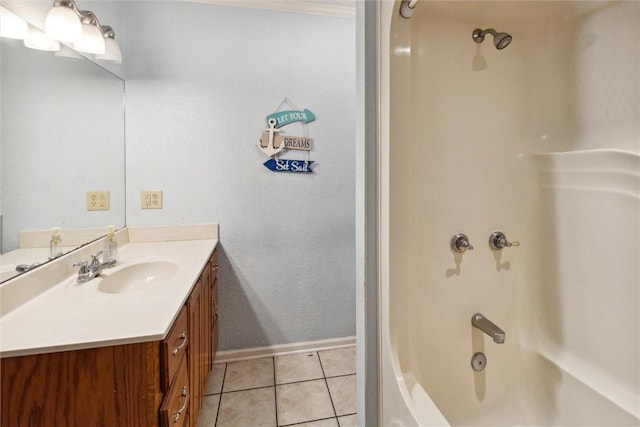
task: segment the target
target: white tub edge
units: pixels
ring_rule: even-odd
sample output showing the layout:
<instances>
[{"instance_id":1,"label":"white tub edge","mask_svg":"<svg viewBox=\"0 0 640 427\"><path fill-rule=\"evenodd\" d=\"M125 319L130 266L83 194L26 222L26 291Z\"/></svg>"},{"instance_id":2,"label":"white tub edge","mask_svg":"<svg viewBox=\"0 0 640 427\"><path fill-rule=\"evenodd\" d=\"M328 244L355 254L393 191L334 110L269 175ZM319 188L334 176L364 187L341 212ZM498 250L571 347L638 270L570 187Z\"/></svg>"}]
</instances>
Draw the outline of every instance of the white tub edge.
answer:
<instances>
[{"instance_id":1,"label":"white tub edge","mask_svg":"<svg viewBox=\"0 0 640 427\"><path fill-rule=\"evenodd\" d=\"M389 73L390 67L388 54L382 54L390 52L390 35L392 14L398 9L399 2L385 1L378 3L378 77L379 81L378 108L379 161L378 170L379 205L378 268L380 304L379 309L379 331L381 364L380 372L379 399L380 425L387 427L432 426L450 426L445 418L419 383L409 374L402 374L389 335L389 307L384 305L382 301L389 301L389 136ZM387 159L386 164L382 159Z\"/></svg>"}]
</instances>

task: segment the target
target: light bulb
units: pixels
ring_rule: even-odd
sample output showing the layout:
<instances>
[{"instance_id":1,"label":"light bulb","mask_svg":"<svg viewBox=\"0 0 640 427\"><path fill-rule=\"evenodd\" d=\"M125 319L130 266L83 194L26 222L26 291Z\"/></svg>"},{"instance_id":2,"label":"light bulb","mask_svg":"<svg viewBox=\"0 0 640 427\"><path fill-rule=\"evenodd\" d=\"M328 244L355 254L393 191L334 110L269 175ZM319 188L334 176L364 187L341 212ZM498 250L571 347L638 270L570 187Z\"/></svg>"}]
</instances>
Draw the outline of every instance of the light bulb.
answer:
<instances>
[{"instance_id":1,"label":"light bulb","mask_svg":"<svg viewBox=\"0 0 640 427\"><path fill-rule=\"evenodd\" d=\"M0 7L0 37L15 39L26 39L28 32L28 26L26 22L11 12L4 8Z\"/></svg>"},{"instance_id":2,"label":"light bulb","mask_svg":"<svg viewBox=\"0 0 640 427\"><path fill-rule=\"evenodd\" d=\"M82 35L81 39L74 43L74 48L79 51L87 53L98 54L104 54L106 50L106 46L104 38L101 31L94 25L82 23Z\"/></svg>"},{"instance_id":3,"label":"light bulb","mask_svg":"<svg viewBox=\"0 0 640 427\"><path fill-rule=\"evenodd\" d=\"M46 51L58 51L60 48L60 43L57 41L50 38L43 32L35 27L29 26L27 36L24 40L24 45L29 48Z\"/></svg>"},{"instance_id":4,"label":"light bulb","mask_svg":"<svg viewBox=\"0 0 640 427\"><path fill-rule=\"evenodd\" d=\"M66 6L58 5L50 9L45 19L45 29L47 36L53 39L68 43L72 43L78 41L82 35L82 25L79 18L74 10Z\"/></svg>"}]
</instances>

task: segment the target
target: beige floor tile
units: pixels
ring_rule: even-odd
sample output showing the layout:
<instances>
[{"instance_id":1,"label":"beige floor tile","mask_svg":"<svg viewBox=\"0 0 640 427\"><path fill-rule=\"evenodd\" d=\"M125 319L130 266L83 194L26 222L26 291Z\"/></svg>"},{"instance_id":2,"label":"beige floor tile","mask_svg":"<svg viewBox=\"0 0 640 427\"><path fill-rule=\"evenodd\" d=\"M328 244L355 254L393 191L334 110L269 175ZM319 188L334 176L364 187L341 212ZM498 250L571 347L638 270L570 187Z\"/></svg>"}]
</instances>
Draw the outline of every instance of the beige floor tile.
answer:
<instances>
[{"instance_id":1,"label":"beige floor tile","mask_svg":"<svg viewBox=\"0 0 640 427\"><path fill-rule=\"evenodd\" d=\"M225 362L221 364L214 364L213 368L208 377L206 386L205 391L205 395L219 394L222 390L223 379L226 365Z\"/></svg>"},{"instance_id":2,"label":"beige floor tile","mask_svg":"<svg viewBox=\"0 0 640 427\"><path fill-rule=\"evenodd\" d=\"M267 387L256 389L239 391L222 394L216 427L276 427L276 421L274 387Z\"/></svg>"},{"instance_id":3,"label":"beige floor tile","mask_svg":"<svg viewBox=\"0 0 640 427\"><path fill-rule=\"evenodd\" d=\"M353 414L356 412L356 375L327 378L327 382L335 411L338 416Z\"/></svg>"},{"instance_id":4,"label":"beige floor tile","mask_svg":"<svg viewBox=\"0 0 640 427\"><path fill-rule=\"evenodd\" d=\"M220 394L214 394L216 395L205 396L203 399L203 406L199 414L198 419L198 427L215 427L217 413L220 400Z\"/></svg>"},{"instance_id":5,"label":"beige floor tile","mask_svg":"<svg viewBox=\"0 0 640 427\"><path fill-rule=\"evenodd\" d=\"M357 417L354 413L354 415L350 415L346 416L338 417L339 425L341 427L357 427Z\"/></svg>"},{"instance_id":6,"label":"beige floor tile","mask_svg":"<svg viewBox=\"0 0 640 427\"><path fill-rule=\"evenodd\" d=\"M278 419L278 425L284 425L307 422L336 416L335 415L326 384L324 379L281 385L276 386L276 395Z\"/></svg>"},{"instance_id":7,"label":"beige floor tile","mask_svg":"<svg viewBox=\"0 0 640 427\"><path fill-rule=\"evenodd\" d=\"M356 370L356 350L355 346L318 352L324 371L325 377L330 377L344 375L355 374Z\"/></svg>"},{"instance_id":8,"label":"beige floor tile","mask_svg":"<svg viewBox=\"0 0 640 427\"><path fill-rule=\"evenodd\" d=\"M339 425L336 418L328 418L330 419L319 420L306 423L296 424L295 425L290 427L339 427Z\"/></svg>"},{"instance_id":9,"label":"beige floor tile","mask_svg":"<svg viewBox=\"0 0 640 427\"><path fill-rule=\"evenodd\" d=\"M281 384L323 378L323 373L320 364L318 356L316 352L302 353L274 357L276 384Z\"/></svg>"},{"instance_id":10,"label":"beige floor tile","mask_svg":"<svg viewBox=\"0 0 640 427\"><path fill-rule=\"evenodd\" d=\"M223 392L235 391L274 385L273 357L263 358L243 361L231 362L227 363L226 373L224 379Z\"/></svg>"}]
</instances>

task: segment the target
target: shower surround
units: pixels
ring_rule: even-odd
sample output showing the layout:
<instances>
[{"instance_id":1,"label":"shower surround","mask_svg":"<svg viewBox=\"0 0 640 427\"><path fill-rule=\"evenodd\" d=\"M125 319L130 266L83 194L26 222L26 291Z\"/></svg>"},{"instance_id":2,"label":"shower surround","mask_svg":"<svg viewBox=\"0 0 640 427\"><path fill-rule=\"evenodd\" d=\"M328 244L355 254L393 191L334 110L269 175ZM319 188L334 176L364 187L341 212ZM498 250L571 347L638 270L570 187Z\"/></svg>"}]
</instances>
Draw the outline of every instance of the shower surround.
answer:
<instances>
[{"instance_id":1,"label":"shower surround","mask_svg":"<svg viewBox=\"0 0 640 427\"><path fill-rule=\"evenodd\" d=\"M380 208L379 253L381 305L382 425L576 425L640 426L640 87L640 2L578 1L445 2L421 0L409 20L399 16L400 2L380 2L380 82ZM481 313L507 334L504 343L498 344L470 322L475 313ZM499 50L491 42L475 43L474 30L490 28L507 33L513 39ZM498 230L521 245L498 249L490 247L490 236ZM474 250L452 251L450 241L458 233L466 234ZM470 364L475 353L486 355L486 365L476 372Z\"/></svg>"}]
</instances>

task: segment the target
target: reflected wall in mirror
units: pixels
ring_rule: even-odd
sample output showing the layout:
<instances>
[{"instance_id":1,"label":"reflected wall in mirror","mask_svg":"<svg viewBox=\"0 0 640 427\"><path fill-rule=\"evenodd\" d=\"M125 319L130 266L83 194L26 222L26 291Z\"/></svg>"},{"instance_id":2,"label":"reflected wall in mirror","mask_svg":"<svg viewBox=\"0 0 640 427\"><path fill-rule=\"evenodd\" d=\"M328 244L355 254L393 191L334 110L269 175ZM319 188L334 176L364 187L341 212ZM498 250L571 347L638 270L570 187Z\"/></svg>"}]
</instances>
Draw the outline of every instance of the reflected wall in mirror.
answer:
<instances>
[{"instance_id":1,"label":"reflected wall in mirror","mask_svg":"<svg viewBox=\"0 0 640 427\"><path fill-rule=\"evenodd\" d=\"M49 238L39 252L20 254L19 233L29 230L50 230L54 227L69 229L97 229L106 231L108 224L119 228L125 226L124 99L124 81L86 58L76 59L55 57L53 53L25 48L22 41L0 38L0 94L2 99L0 153L0 210L2 267L0 281L11 276L16 264L44 263L49 255ZM87 211L87 191L108 191L110 195L110 209L102 211ZM63 234L62 247L66 250L74 249L80 242L73 239L65 243Z\"/></svg>"}]
</instances>

